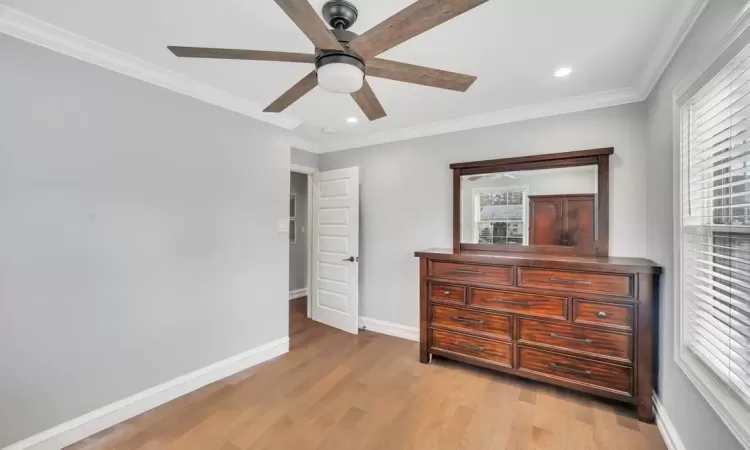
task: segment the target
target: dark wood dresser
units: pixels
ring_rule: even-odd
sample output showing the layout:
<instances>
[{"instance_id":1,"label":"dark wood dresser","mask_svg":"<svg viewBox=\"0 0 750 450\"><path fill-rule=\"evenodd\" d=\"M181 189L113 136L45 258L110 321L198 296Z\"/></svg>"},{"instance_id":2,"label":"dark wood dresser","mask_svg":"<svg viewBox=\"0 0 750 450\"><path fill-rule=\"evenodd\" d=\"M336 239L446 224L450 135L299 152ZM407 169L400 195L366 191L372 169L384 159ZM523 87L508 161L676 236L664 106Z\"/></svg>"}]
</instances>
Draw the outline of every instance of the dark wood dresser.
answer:
<instances>
[{"instance_id":1,"label":"dark wood dresser","mask_svg":"<svg viewBox=\"0 0 750 450\"><path fill-rule=\"evenodd\" d=\"M473 251L455 252L451 249L433 249L415 252L420 261L420 361L427 364L434 354L524 377L635 404L639 421L653 422L652 392L656 363L657 286L661 268L650 260L629 258Z\"/></svg>"}]
</instances>

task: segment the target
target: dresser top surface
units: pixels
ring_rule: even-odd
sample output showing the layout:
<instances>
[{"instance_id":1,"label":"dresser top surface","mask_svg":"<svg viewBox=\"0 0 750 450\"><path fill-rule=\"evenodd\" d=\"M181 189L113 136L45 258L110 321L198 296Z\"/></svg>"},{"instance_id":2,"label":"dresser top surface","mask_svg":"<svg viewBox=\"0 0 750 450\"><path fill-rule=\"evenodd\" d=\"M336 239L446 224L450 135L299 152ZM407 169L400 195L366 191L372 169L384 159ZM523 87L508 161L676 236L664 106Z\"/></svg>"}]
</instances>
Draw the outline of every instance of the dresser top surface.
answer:
<instances>
[{"instance_id":1,"label":"dresser top surface","mask_svg":"<svg viewBox=\"0 0 750 450\"><path fill-rule=\"evenodd\" d=\"M415 256L419 257L462 262L472 262L490 264L524 265L538 267L574 268L593 270L608 270L631 271L655 273L661 273L662 268L654 262L645 258L611 257L579 256L530 253L475 251L465 251L455 254L452 249L440 248L432 248L415 252Z\"/></svg>"}]
</instances>

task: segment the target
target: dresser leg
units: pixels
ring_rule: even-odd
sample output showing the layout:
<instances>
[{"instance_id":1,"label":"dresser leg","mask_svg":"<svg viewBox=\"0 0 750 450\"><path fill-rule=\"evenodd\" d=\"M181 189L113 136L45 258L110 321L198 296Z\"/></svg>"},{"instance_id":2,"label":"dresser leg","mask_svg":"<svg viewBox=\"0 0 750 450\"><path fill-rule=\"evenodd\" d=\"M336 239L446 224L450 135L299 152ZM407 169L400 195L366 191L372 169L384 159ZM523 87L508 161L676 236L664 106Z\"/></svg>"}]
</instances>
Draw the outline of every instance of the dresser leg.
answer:
<instances>
[{"instance_id":1,"label":"dresser leg","mask_svg":"<svg viewBox=\"0 0 750 450\"><path fill-rule=\"evenodd\" d=\"M420 363L427 364L431 363L431 354L428 352L420 349Z\"/></svg>"},{"instance_id":2,"label":"dresser leg","mask_svg":"<svg viewBox=\"0 0 750 450\"><path fill-rule=\"evenodd\" d=\"M647 423L653 423L655 419L653 407L653 400L650 395L646 396L645 395L638 398L637 411L637 417L639 421Z\"/></svg>"}]
</instances>

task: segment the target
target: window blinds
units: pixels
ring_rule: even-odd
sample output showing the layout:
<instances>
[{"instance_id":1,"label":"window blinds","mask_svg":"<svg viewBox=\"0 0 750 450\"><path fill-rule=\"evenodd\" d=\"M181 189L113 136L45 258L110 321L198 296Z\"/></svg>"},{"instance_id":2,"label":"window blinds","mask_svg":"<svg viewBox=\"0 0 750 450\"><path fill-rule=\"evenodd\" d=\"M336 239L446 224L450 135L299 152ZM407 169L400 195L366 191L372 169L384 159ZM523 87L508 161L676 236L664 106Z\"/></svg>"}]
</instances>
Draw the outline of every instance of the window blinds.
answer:
<instances>
[{"instance_id":1,"label":"window blinds","mask_svg":"<svg viewBox=\"0 0 750 450\"><path fill-rule=\"evenodd\" d=\"M683 112L682 182L683 238L682 266L683 274L683 344L692 352L743 401L750 405L750 46L744 50L685 105Z\"/></svg>"}]
</instances>

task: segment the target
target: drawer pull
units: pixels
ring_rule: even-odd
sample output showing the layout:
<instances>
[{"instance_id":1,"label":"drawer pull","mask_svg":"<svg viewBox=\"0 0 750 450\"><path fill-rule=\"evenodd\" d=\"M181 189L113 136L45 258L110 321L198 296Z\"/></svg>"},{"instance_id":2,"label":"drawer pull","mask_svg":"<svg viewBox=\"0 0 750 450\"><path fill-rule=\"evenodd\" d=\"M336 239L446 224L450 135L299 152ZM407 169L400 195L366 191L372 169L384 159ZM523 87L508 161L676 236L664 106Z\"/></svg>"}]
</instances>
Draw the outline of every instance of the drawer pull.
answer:
<instances>
[{"instance_id":1,"label":"drawer pull","mask_svg":"<svg viewBox=\"0 0 750 450\"><path fill-rule=\"evenodd\" d=\"M605 318L609 315L607 313L603 311L599 311L598 313L597 311L597 317L600 318Z\"/></svg>"},{"instance_id":2,"label":"drawer pull","mask_svg":"<svg viewBox=\"0 0 750 450\"><path fill-rule=\"evenodd\" d=\"M592 375L592 372L589 370L583 370L576 368L560 365L552 362L548 364L551 369L565 372L576 373L588 376Z\"/></svg>"},{"instance_id":3,"label":"drawer pull","mask_svg":"<svg viewBox=\"0 0 750 450\"><path fill-rule=\"evenodd\" d=\"M454 273L469 274L485 274L485 272L477 270L461 269L454 269L452 270Z\"/></svg>"},{"instance_id":4,"label":"drawer pull","mask_svg":"<svg viewBox=\"0 0 750 450\"><path fill-rule=\"evenodd\" d=\"M456 346L464 348L475 351L484 351L484 347L467 344L455 341L453 344Z\"/></svg>"},{"instance_id":5,"label":"drawer pull","mask_svg":"<svg viewBox=\"0 0 750 450\"><path fill-rule=\"evenodd\" d=\"M516 305L523 306L533 306L534 304L533 302L525 301L527 302L517 301L512 301L508 300L496 299L496 302L501 303Z\"/></svg>"},{"instance_id":6,"label":"drawer pull","mask_svg":"<svg viewBox=\"0 0 750 450\"><path fill-rule=\"evenodd\" d=\"M554 278L554 277L549 279L550 282L561 283L561 284L582 285L587 285L587 286L592 284L591 281L581 280L577 280L561 278Z\"/></svg>"},{"instance_id":7,"label":"drawer pull","mask_svg":"<svg viewBox=\"0 0 750 450\"><path fill-rule=\"evenodd\" d=\"M554 332L549 334L551 336L550 337L562 339L566 340L579 342L587 344L591 344L593 340L589 339L581 339L560 335Z\"/></svg>"},{"instance_id":8,"label":"drawer pull","mask_svg":"<svg viewBox=\"0 0 750 450\"><path fill-rule=\"evenodd\" d=\"M486 322L483 320L470 318L458 316L452 316L452 320L461 322L474 323L479 324L483 324Z\"/></svg>"},{"instance_id":9,"label":"drawer pull","mask_svg":"<svg viewBox=\"0 0 750 450\"><path fill-rule=\"evenodd\" d=\"M447 290L446 290L442 292L444 293L442 294L447 295L451 295L451 291Z\"/></svg>"}]
</instances>

